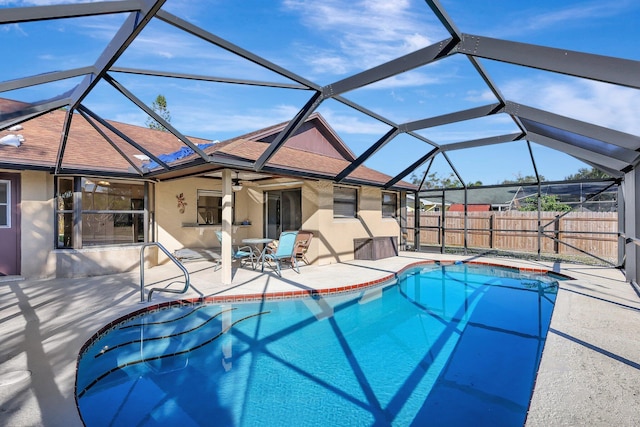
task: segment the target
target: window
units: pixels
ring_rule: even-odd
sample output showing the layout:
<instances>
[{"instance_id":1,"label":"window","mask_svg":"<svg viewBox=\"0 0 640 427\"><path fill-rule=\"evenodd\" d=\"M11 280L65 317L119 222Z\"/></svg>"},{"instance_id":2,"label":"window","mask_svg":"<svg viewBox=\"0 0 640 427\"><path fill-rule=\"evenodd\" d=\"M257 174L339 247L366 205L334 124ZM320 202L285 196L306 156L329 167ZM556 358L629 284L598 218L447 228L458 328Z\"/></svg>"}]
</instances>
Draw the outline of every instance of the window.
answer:
<instances>
[{"instance_id":1,"label":"window","mask_svg":"<svg viewBox=\"0 0 640 427\"><path fill-rule=\"evenodd\" d=\"M334 218L357 218L357 188L343 187L336 186L334 189L334 205L333 203Z\"/></svg>"},{"instance_id":2,"label":"window","mask_svg":"<svg viewBox=\"0 0 640 427\"><path fill-rule=\"evenodd\" d=\"M74 178L58 178L58 190L56 196L57 224L57 248L72 248L74 240L73 235L74 198Z\"/></svg>"},{"instance_id":3,"label":"window","mask_svg":"<svg viewBox=\"0 0 640 427\"><path fill-rule=\"evenodd\" d=\"M130 244L145 242L145 200L148 184L108 179L78 177L72 178L58 178L56 192L57 248L79 248L93 246L121 244Z\"/></svg>"},{"instance_id":4,"label":"window","mask_svg":"<svg viewBox=\"0 0 640 427\"><path fill-rule=\"evenodd\" d=\"M397 214L397 193L382 192L382 218L396 218Z\"/></svg>"},{"instance_id":5,"label":"window","mask_svg":"<svg viewBox=\"0 0 640 427\"><path fill-rule=\"evenodd\" d=\"M11 217L10 213L11 203L11 198L10 189L11 191L10 181L1 180L0 183L0 227L10 227L11 225L10 221Z\"/></svg>"},{"instance_id":6,"label":"window","mask_svg":"<svg viewBox=\"0 0 640 427\"><path fill-rule=\"evenodd\" d=\"M218 225L222 224L222 197L221 192L217 191L198 190L197 197L197 223L201 225L204 224L214 224Z\"/></svg>"}]
</instances>

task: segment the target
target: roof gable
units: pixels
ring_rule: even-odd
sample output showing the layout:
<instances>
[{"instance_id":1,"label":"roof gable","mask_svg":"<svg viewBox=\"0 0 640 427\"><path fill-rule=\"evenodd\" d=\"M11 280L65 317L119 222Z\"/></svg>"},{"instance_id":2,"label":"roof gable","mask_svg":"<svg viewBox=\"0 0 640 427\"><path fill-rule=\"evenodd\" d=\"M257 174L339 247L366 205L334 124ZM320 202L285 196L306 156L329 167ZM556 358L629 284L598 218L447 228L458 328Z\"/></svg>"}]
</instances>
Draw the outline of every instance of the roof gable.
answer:
<instances>
[{"instance_id":1,"label":"roof gable","mask_svg":"<svg viewBox=\"0 0 640 427\"><path fill-rule=\"evenodd\" d=\"M319 113L313 113L296 131L285 143L284 146L302 151L318 154L329 157L351 161L355 159L355 155L353 153L333 130ZM244 135L234 139L242 139L268 143L272 143L286 126L286 122L248 134Z\"/></svg>"}]
</instances>

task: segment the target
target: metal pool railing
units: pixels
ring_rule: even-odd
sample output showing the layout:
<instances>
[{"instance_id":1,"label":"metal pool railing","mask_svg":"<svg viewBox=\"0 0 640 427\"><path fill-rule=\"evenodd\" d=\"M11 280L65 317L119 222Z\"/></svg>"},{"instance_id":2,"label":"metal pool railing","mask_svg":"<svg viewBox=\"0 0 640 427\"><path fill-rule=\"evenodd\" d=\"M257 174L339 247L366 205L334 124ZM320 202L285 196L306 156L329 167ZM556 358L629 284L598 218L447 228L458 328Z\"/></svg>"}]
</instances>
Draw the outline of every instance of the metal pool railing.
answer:
<instances>
[{"instance_id":1,"label":"metal pool railing","mask_svg":"<svg viewBox=\"0 0 640 427\"><path fill-rule=\"evenodd\" d=\"M140 303L145 303L144 284L144 252L147 247L152 246L156 246L164 252L170 260L180 268L184 275L185 279L184 283L185 285L183 289L179 290L164 288L151 288L148 294L147 301L149 303L152 299L152 295L154 291L180 294L178 293L184 293L189 289L190 281L189 273L182 263L170 253L168 251L164 246L157 242L150 242L143 245L140 252L140 294L141 298ZM179 282L172 282L168 285L175 283L181 283Z\"/></svg>"}]
</instances>

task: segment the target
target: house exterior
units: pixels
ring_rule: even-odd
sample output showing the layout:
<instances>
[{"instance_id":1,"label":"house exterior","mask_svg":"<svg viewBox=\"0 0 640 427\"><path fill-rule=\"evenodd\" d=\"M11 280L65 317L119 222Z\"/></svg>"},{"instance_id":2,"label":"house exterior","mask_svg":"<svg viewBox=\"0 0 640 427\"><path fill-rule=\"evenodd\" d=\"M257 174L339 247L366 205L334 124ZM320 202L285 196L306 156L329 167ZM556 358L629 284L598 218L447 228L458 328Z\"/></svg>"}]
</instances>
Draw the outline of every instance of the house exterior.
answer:
<instances>
[{"instance_id":1,"label":"house exterior","mask_svg":"<svg viewBox=\"0 0 640 427\"><path fill-rule=\"evenodd\" d=\"M314 114L286 142L269 161L259 173L246 166L260 157L287 124L278 125L223 142L188 138L205 156L186 147L183 141L170 133L74 114L70 124L65 123L66 112L59 109L0 132L0 138L21 143L0 146L0 275L20 275L27 278L92 276L132 270L139 266L141 247L148 242L158 242L170 252L185 248L218 248L220 244L214 234L228 222L233 244L240 244L243 238L256 237L278 238L280 232L291 229L304 229L315 233L306 257L316 266L346 261L354 258L354 239L382 236L396 236L400 239L404 192L415 187L402 181L387 190L382 187L391 177L363 166L358 167L339 185L332 178L346 168L355 157L319 114ZM147 267L165 262L167 257L153 246L144 251ZM60 132L67 124L69 136L61 141ZM231 179L238 190L228 193ZM232 200L233 210L226 211L227 200ZM57 163L59 151L63 153L62 161ZM224 159L221 164L210 159Z\"/></svg>"}]
</instances>

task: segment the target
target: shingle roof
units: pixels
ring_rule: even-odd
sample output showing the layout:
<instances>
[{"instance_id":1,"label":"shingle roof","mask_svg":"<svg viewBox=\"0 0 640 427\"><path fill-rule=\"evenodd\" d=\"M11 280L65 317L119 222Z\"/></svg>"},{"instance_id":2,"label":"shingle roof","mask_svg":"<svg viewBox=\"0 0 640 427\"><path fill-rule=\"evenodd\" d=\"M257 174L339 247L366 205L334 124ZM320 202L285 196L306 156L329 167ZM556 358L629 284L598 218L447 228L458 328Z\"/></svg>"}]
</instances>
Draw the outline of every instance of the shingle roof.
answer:
<instances>
[{"instance_id":1,"label":"shingle roof","mask_svg":"<svg viewBox=\"0 0 640 427\"><path fill-rule=\"evenodd\" d=\"M308 118L308 125L299 129L269 161L268 165L283 171L330 179L347 167L354 156L318 113ZM62 166L63 170L72 170L117 173L136 173L129 161L141 168L146 163L133 156L145 154L102 125L96 124L129 160L128 162L81 114L74 114L65 148ZM0 165L21 166L25 168L55 168L60 144L60 130L63 126L66 114L66 110L56 110L24 122L20 131L0 130L0 138L10 134L21 134L25 141L18 147L0 145ZM282 123L236 138L215 144L204 151L208 154L223 154L255 162L268 147L270 142L287 124ZM111 121L107 121L119 131L156 156L175 152L186 146L172 133ZM392 177L361 165L349 175L349 179L364 184L381 185L389 181ZM181 171L186 175L194 171L201 173L207 169L197 153L175 161L172 165L182 164ZM204 139L188 137L195 144L211 143ZM401 181L397 186L402 188L413 189L413 185ZM10 101L2 100L7 107L12 106ZM154 176L159 179L164 178L161 173ZM208 169L219 168L214 163Z\"/></svg>"},{"instance_id":2,"label":"shingle roof","mask_svg":"<svg viewBox=\"0 0 640 427\"><path fill-rule=\"evenodd\" d=\"M5 163L24 166L25 168L36 167L54 168L61 140L60 133L67 112L62 110L55 110L25 122L21 125L23 129L12 131L8 130L0 131L0 138L10 134L21 134L25 141L18 147L0 145L0 164ZM90 170L108 172L130 172L130 163L112 146L79 114L74 114L65 148L62 166L67 169ZM183 146L182 142L171 133L110 121L120 131L156 155L174 151ZM134 157L143 153L109 130L99 125L102 130L125 155L137 166L142 166L142 161ZM202 143L210 141L194 138L193 143Z\"/></svg>"},{"instance_id":3,"label":"shingle roof","mask_svg":"<svg viewBox=\"0 0 640 427\"><path fill-rule=\"evenodd\" d=\"M267 165L274 167L313 174L314 176L323 175L330 179L350 165L350 161L307 151L290 148L287 142L270 160ZM268 147L268 143L245 140L235 140L221 147L213 146L212 151L225 153L255 162ZM390 180L390 176L366 167L361 166L348 176L352 179L377 184L383 184ZM402 183L399 185L409 188L414 188L409 183Z\"/></svg>"}]
</instances>

